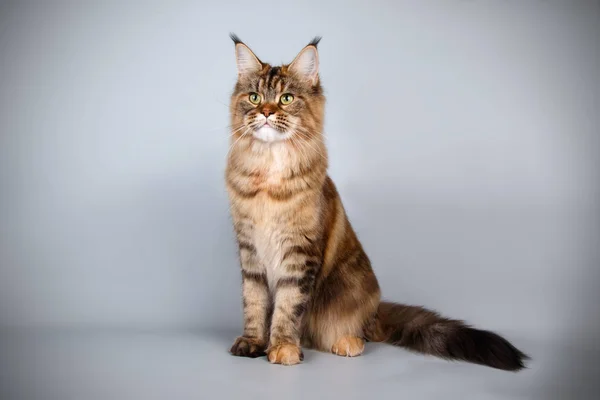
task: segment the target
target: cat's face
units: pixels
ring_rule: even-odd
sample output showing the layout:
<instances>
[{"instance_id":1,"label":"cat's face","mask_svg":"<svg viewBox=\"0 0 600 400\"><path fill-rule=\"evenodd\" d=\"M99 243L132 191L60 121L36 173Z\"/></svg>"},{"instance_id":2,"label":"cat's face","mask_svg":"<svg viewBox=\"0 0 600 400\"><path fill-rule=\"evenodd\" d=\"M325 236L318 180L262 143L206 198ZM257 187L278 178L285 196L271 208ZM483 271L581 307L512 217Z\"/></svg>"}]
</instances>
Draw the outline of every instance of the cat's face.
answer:
<instances>
[{"instance_id":1,"label":"cat's face","mask_svg":"<svg viewBox=\"0 0 600 400\"><path fill-rule=\"evenodd\" d=\"M305 141L321 135L323 116L324 99L318 76L318 55L316 46L319 40L314 41L303 49L290 65L274 66L261 62L247 46L232 36L236 44L236 57L238 72L238 80L232 95L230 108L233 134L234 138L244 137L265 143Z\"/></svg>"}]
</instances>

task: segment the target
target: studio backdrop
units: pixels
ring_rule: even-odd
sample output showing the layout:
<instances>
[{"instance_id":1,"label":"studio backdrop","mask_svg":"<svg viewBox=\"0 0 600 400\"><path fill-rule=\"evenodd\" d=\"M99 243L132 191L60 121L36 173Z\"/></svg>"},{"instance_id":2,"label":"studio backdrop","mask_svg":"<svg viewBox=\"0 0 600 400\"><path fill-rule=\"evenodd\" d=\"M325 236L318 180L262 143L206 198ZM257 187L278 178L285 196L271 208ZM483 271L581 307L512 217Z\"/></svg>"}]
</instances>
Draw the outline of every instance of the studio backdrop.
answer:
<instances>
[{"instance_id":1,"label":"studio backdrop","mask_svg":"<svg viewBox=\"0 0 600 400\"><path fill-rule=\"evenodd\" d=\"M371 259L385 298L429 307L519 339L595 342L600 332L597 316L599 268L598 240L599 94L598 8L595 1L402 2L382 1L278 1L259 6L253 2L8 2L0 7L0 320L1 328L241 329L240 274L224 182L225 159L229 146L229 97L236 79L234 48L228 34L234 30L265 62L288 62L316 35L324 36L320 45L321 79L327 95L325 133L330 156L330 174L337 185L350 218Z\"/></svg>"}]
</instances>

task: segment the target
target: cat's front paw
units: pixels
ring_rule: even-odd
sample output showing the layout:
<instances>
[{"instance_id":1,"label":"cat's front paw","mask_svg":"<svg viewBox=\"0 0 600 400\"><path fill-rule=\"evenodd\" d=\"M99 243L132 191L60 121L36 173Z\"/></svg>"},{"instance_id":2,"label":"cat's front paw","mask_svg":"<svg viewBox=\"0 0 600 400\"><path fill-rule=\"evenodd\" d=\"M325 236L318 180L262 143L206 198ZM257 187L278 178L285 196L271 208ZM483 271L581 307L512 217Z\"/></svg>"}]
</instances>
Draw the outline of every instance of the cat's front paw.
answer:
<instances>
[{"instance_id":1,"label":"cat's front paw","mask_svg":"<svg viewBox=\"0 0 600 400\"><path fill-rule=\"evenodd\" d=\"M254 358L259 357L266 355L265 350L266 346L258 340L252 338L242 337L237 338L234 343L230 350L230 353L235 356L246 357Z\"/></svg>"},{"instance_id":2,"label":"cat's front paw","mask_svg":"<svg viewBox=\"0 0 600 400\"><path fill-rule=\"evenodd\" d=\"M270 347L267 351L269 361L274 364L291 365L299 364L304 358L302 351L300 347L294 344L288 343L283 344Z\"/></svg>"}]
</instances>

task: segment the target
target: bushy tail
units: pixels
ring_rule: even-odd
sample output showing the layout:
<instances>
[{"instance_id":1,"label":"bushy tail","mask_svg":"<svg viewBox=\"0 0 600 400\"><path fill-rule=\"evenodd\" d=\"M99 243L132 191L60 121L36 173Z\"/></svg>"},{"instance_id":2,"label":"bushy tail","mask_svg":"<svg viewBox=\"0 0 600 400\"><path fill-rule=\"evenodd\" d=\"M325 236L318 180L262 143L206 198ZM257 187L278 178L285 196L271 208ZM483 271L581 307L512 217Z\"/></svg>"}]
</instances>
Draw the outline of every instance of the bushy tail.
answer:
<instances>
[{"instance_id":1,"label":"bushy tail","mask_svg":"<svg viewBox=\"0 0 600 400\"><path fill-rule=\"evenodd\" d=\"M368 340L376 342L385 342L415 351L432 355L447 359L460 360L480 364L499 369L511 371L517 371L525 367L524 363L529 357L515 347L505 339L497 334L489 331L475 329L458 320L444 318L437 313L420 307L383 302L379 305L377 317L366 331L366 336Z\"/></svg>"}]
</instances>

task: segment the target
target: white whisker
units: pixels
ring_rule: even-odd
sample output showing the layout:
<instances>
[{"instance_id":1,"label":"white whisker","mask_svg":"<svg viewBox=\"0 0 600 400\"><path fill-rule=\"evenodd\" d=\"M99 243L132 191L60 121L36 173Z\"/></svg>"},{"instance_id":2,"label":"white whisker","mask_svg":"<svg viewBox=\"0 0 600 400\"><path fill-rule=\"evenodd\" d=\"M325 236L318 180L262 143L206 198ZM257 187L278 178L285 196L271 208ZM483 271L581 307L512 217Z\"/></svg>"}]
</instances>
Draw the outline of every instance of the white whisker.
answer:
<instances>
[{"instance_id":1,"label":"white whisker","mask_svg":"<svg viewBox=\"0 0 600 400\"><path fill-rule=\"evenodd\" d=\"M234 134L238 132L245 127L245 125L241 125L241 126L231 132L230 137L236 135Z\"/></svg>"},{"instance_id":2,"label":"white whisker","mask_svg":"<svg viewBox=\"0 0 600 400\"><path fill-rule=\"evenodd\" d=\"M232 145L230 147L228 151L228 155L229 154L235 145L249 132L250 128L247 128L238 139L234 141Z\"/></svg>"},{"instance_id":3,"label":"white whisker","mask_svg":"<svg viewBox=\"0 0 600 400\"><path fill-rule=\"evenodd\" d=\"M317 144L310 141L309 142L309 137L308 135L309 131L302 127L297 127L296 133L297 132L302 135L300 135L296 137L308 146L315 152L321 156L326 162L328 158L324 155L322 150L318 148Z\"/></svg>"}]
</instances>

